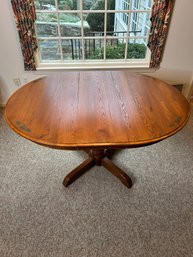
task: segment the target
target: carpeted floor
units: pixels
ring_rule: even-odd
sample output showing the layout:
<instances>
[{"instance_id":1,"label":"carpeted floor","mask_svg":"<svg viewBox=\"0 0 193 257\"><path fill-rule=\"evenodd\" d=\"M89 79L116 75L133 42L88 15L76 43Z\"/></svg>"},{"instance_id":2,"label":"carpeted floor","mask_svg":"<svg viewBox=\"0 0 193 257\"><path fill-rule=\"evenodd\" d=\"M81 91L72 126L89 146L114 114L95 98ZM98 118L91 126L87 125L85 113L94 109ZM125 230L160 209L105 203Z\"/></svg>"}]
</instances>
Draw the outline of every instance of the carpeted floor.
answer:
<instances>
[{"instance_id":1,"label":"carpeted floor","mask_svg":"<svg viewBox=\"0 0 193 257\"><path fill-rule=\"evenodd\" d=\"M62 184L63 179L66 174L84 160L85 156L84 152L62 151L45 148L24 139L10 130L0 113L0 257L7 257L187 257L193 256L193 111L190 120L186 127L174 136L154 145L141 148L118 151L113 158L114 162L124 169L134 179L134 185L130 190L124 186L112 175L102 167L94 167L68 188L64 188Z\"/></svg>"}]
</instances>

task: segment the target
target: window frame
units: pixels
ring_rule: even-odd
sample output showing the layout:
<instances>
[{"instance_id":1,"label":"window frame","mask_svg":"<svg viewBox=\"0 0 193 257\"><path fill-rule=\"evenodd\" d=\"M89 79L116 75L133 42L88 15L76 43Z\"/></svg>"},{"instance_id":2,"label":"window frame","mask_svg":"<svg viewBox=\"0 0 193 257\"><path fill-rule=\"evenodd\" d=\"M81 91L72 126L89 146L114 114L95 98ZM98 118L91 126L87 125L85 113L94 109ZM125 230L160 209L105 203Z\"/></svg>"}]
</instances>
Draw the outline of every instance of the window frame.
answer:
<instances>
[{"instance_id":1,"label":"window frame","mask_svg":"<svg viewBox=\"0 0 193 257\"><path fill-rule=\"evenodd\" d=\"M58 6L58 2L59 1L55 0L56 7L56 11L50 10L36 10L36 13L56 13L58 22L58 37L47 37L53 40L59 40L60 44L61 60L57 61L49 60L51 61L42 62L40 56L40 45L38 49L35 54L36 70L56 70L64 69L62 70L69 69L94 69L125 68L149 68L150 61L151 57L151 53L148 47L147 48L146 54L145 58L141 59L127 59L127 50L128 44L129 39L143 39L145 38L148 42L148 36L129 36L129 30L131 19L131 14L134 13L147 13L147 12L151 14L151 10L132 10L131 8L133 0L130 1L130 6L129 10L107 10L107 0L105 0L105 6L104 10L83 10L82 8L83 4L83 0L80 0L80 10L59 10ZM108 13L127 13L130 17L128 20L127 31L127 35L124 37L126 41L125 54L125 59L109 59L95 60L97 59L91 60L85 60L85 52L84 45L85 39L98 39L101 37L85 37L83 31L83 27L82 25L81 32L81 36L82 42L83 60L76 60L64 61L62 55L62 49L61 40L66 40L75 39L81 37L62 37L60 33L60 29L59 16L60 13L80 13L81 17L81 24L83 25L83 15L85 13L104 13L105 18L104 27L104 57L106 54L106 40L116 38L122 38L115 36L108 36L106 32L107 17ZM37 39L41 39L37 34L36 33ZM124 3L127 0L123 0ZM41 38L46 39L46 37Z\"/></svg>"}]
</instances>

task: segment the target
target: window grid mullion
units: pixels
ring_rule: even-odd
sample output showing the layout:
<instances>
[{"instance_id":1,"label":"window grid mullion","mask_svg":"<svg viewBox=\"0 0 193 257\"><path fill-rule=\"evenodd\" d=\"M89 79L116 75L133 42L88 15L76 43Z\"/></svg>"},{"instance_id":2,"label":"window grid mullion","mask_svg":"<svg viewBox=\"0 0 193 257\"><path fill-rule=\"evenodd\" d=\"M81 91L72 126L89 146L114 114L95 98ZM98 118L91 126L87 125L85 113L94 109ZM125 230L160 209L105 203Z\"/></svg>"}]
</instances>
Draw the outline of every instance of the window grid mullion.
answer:
<instances>
[{"instance_id":1,"label":"window grid mullion","mask_svg":"<svg viewBox=\"0 0 193 257\"><path fill-rule=\"evenodd\" d=\"M107 0L105 0L105 11L104 16L105 14L104 21L104 45L103 56L104 54L103 59L106 60L106 49L107 41L106 43L107 37L106 38L107 34L106 36L107 28Z\"/></svg>"},{"instance_id":2,"label":"window grid mullion","mask_svg":"<svg viewBox=\"0 0 193 257\"><path fill-rule=\"evenodd\" d=\"M129 35L128 37L130 28L130 23L132 12L129 13L127 28L126 40L125 51L125 62L127 60L127 56L128 46L128 41ZM132 9L132 0L130 0L129 7L130 12Z\"/></svg>"},{"instance_id":3,"label":"window grid mullion","mask_svg":"<svg viewBox=\"0 0 193 257\"><path fill-rule=\"evenodd\" d=\"M111 13L115 13L119 12L124 13L149 13L147 12L151 13L151 11L148 7L148 10L122 10L124 9L118 10L105 10L107 11L103 10L59 10L58 8L58 11L48 10L36 10L36 13L87 13L85 14L90 13L106 13L104 12ZM56 1L58 0L54 0Z\"/></svg>"},{"instance_id":4,"label":"window grid mullion","mask_svg":"<svg viewBox=\"0 0 193 257\"><path fill-rule=\"evenodd\" d=\"M56 11L57 19L58 34L59 43L60 53L61 61L63 61L64 60L63 55L62 47L61 36L60 25L59 14L58 9L59 11L58 7L58 3L57 0L55 0Z\"/></svg>"},{"instance_id":5,"label":"window grid mullion","mask_svg":"<svg viewBox=\"0 0 193 257\"><path fill-rule=\"evenodd\" d=\"M80 8L81 22L81 32L82 46L82 56L83 62L85 59L85 55L84 40L84 27L83 14L82 9L83 11L83 0L80 0Z\"/></svg>"},{"instance_id":6,"label":"window grid mullion","mask_svg":"<svg viewBox=\"0 0 193 257\"><path fill-rule=\"evenodd\" d=\"M127 35L128 39L146 39L149 37L145 36L128 36ZM38 39L43 40L47 39L48 40L59 40L59 37L37 37ZM83 37L86 39L104 39L104 36L89 36L87 37ZM125 37L121 36L106 36L106 39L125 39ZM81 37L61 37L61 39L67 39L65 40L76 39L81 39Z\"/></svg>"}]
</instances>

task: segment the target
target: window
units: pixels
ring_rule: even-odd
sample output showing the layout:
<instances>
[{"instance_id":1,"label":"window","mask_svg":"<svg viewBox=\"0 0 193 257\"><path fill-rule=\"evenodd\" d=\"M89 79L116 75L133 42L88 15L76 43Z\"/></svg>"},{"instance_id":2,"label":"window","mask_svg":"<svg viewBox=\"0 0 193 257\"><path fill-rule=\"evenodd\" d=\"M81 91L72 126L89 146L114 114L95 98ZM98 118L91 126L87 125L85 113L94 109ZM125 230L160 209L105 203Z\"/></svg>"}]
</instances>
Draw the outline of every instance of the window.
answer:
<instances>
[{"instance_id":1,"label":"window","mask_svg":"<svg viewBox=\"0 0 193 257\"><path fill-rule=\"evenodd\" d=\"M150 22L151 6L149 7L152 1L146 0L34 0L36 12L36 32L38 43L38 50L37 61L39 67L93 67L101 66L110 67L125 67L132 66L137 67L148 66L148 53L147 43L149 34Z\"/></svg>"},{"instance_id":2,"label":"window","mask_svg":"<svg viewBox=\"0 0 193 257\"><path fill-rule=\"evenodd\" d=\"M40 41L48 41L46 48L53 50L59 58L51 59L49 51L45 63L50 63L52 68L57 68L57 63L63 68L65 67L84 68L86 63L89 68L93 66L101 68L104 66L107 68L114 67L118 68L123 67L143 67L141 55L144 54L144 46L146 53L146 62L143 63L147 65L148 50L151 52L151 58L148 67L155 68L159 68L161 62L170 20L174 5L174 0L161 0L157 1L149 0L129 0L128 10L123 10L122 1L114 0L54 0L46 0L42 1L34 0L11 0L11 3L19 36L25 71L37 70L37 64L35 61L35 56L38 48L40 65L43 63L42 52L40 48ZM80 32L76 38L74 35L74 27L70 36L66 38L62 36L62 22L59 17L65 13L68 17L68 21L66 25L73 25L69 21L69 14L74 16L74 12L78 14L80 26ZM77 46L82 50L77 53L73 51L70 61L63 58L63 46L62 39L70 40L72 50ZM36 33L37 27L35 29L36 15L36 11L40 19L37 20L37 24L44 26L46 30L41 33L47 33L47 30L53 31L54 36L49 34L47 36ZM92 26L88 26L89 31L85 31L84 27L85 23L85 16L86 12L90 17L91 13L93 18ZM128 14L128 23L125 30L119 32L117 27L126 25L123 19L123 13ZM149 17L151 11L151 25L149 33ZM92 4L89 9L86 1L88 1ZM137 27L140 23L141 28L137 32ZM149 37L147 47L146 46L146 37ZM79 41L74 43L73 39L78 39ZM62 4L64 10L61 10L60 4ZM71 9L75 5L77 9ZM36 41L39 40L39 48ZM94 57L90 54L94 51ZM87 45L89 50L87 56ZM57 51L55 46L58 44ZM71 8L68 7L71 2ZM78 63L73 63L77 61L81 61ZM145 27L143 20L146 22ZM136 41L140 42L140 46Z\"/></svg>"}]
</instances>

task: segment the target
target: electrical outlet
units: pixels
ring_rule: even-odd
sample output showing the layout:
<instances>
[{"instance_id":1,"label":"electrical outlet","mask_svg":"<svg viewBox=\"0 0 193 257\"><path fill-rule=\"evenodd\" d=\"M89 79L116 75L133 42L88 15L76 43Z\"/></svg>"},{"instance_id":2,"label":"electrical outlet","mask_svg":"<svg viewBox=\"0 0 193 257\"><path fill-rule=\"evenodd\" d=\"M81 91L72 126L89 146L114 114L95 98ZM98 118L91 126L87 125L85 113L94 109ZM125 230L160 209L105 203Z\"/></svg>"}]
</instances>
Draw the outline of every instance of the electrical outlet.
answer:
<instances>
[{"instance_id":1,"label":"electrical outlet","mask_svg":"<svg viewBox=\"0 0 193 257\"><path fill-rule=\"evenodd\" d=\"M14 78L13 81L16 87L20 87L21 86L21 82L20 78Z\"/></svg>"}]
</instances>

